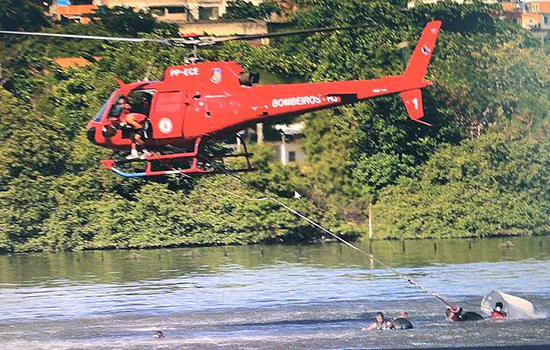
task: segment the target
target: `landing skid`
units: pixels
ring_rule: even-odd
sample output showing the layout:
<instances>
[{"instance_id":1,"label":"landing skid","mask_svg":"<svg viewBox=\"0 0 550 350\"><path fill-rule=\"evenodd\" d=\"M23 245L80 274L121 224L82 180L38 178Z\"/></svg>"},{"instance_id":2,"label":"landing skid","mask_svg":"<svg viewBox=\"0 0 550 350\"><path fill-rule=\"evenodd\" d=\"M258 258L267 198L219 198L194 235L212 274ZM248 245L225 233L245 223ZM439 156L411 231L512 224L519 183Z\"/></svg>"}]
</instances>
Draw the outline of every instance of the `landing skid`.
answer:
<instances>
[{"instance_id":1,"label":"landing skid","mask_svg":"<svg viewBox=\"0 0 550 350\"><path fill-rule=\"evenodd\" d=\"M247 152L246 144L242 142L244 149L244 153L223 155L203 155L199 154L199 147L201 142L201 138L196 139L193 152L164 154L154 154L143 159L134 159L130 160L124 159L114 159L102 160L101 163L105 168L121 176L128 178L163 176L176 174L180 174L190 176L225 173L248 172L257 170L251 166L249 157L253 154ZM243 157L246 159L247 167L235 169L225 168L223 162L223 158L238 158ZM116 167L116 165L123 165L129 163L145 163L145 171L141 172L126 172ZM181 167L181 161L189 161L189 166L185 167ZM153 164L155 164L156 169L153 169Z\"/></svg>"}]
</instances>

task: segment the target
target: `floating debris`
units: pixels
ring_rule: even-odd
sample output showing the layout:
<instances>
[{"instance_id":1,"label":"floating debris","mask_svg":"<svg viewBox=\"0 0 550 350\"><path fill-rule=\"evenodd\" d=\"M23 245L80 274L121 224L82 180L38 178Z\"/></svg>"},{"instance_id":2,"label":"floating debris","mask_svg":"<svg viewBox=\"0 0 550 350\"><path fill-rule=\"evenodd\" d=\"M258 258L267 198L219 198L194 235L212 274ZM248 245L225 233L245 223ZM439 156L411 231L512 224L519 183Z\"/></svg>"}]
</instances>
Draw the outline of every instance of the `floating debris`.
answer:
<instances>
[{"instance_id":1,"label":"floating debris","mask_svg":"<svg viewBox=\"0 0 550 350\"><path fill-rule=\"evenodd\" d=\"M510 248L514 246L514 245L511 241L507 241L498 245L499 248Z\"/></svg>"}]
</instances>

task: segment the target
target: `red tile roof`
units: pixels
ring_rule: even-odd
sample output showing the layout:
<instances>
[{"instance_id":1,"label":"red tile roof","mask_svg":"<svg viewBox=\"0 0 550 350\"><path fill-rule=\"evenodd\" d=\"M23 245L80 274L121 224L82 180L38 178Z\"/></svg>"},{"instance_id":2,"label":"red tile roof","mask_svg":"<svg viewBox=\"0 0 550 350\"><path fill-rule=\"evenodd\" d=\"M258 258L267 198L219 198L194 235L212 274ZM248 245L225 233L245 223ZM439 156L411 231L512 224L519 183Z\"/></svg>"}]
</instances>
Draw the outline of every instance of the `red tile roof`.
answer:
<instances>
[{"instance_id":1,"label":"red tile roof","mask_svg":"<svg viewBox=\"0 0 550 350\"><path fill-rule=\"evenodd\" d=\"M536 2L531 2L529 5L532 11L535 12L549 14L550 12L550 1L534 1Z\"/></svg>"},{"instance_id":2,"label":"red tile roof","mask_svg":"<svg viewBox=\"0 0 550 350\"><path fill-rule=\"evenodd\" d=\"M78 67L82 67L87 66L92 64L93 63L89 61L84 58L80 57L64 57L62 58L58 58L54 60L54 62L63 68Z\"/></svg>"},{"instance_id":3,"label":"red tile roof","mask_svg":"<svg viewBox=\"0 0 550 350\"><path fill-rule=\"evenodd\" d=\"M512 2L503 2L501 3L503 11L507 11L511 12L519 10L518 9L517 4Z\"/></svg>"},{"instance_id":4,"label":"red tile roof","mask_svg":"<svg viewBox=\"0 0 550 350\"><path fill-rule=\"evenodd\" d=\"M53 11L54 12L59 15L66 15L64 16L91 14L95 13L98 8L98 6L94 5L71 5L67 6L56 6Z\"/></svg>"}]
</instances>

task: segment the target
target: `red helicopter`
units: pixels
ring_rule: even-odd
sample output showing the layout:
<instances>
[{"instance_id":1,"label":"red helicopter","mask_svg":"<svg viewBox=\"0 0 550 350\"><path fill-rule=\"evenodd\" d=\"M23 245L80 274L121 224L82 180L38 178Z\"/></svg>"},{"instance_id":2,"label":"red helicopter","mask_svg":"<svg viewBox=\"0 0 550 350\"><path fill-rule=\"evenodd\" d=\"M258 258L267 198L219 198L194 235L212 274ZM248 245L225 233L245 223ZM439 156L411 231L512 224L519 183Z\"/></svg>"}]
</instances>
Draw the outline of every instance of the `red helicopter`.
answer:
<instances>
[{"instance_id":1,"label":"red helicopter","mask_svg":"<svg viewBox=\"0 0 550 350\"><path fill-rule=\"evenodd\" d=\"M143 102L139 105L132 102L132 108L123 113L132 113L146 120L145 147L152 151L139 159L112 159L100 161L105 168L125 177L145 177L178 174L194 175L221 172L212 166L214 158L245 157L248 165L242 169L223 170L236 172L253 170L245 144L244 154L224 154L215 156L201 151L201 144L206 138L223 139L257 122L283 120L305 113L354 103L375 97L399 93L411 120L430 125L420 119L424 116L421 89L433 83L424 79L441 25L440 20L427 23L403 74L375 79L313 83L266 85L256 85L260 76L247 72L235 62L204 62L168 67L161 81L139 81L126 84L117 79L119 86L105 102L94 118L87 124L87 137L94 144L117 150L129 150L132 144L131 137L121 125L121 97ZM231 37L227 38L213 38L206 42L196 37L180 39L118 38L42 33L32 33L0 31L0 33L56 36L106 40L137 41L150 41L195 47L232 40L246 40L302 33L355 28L359 26L340 28L328 28L305 31ZM127 162L145 162L145 170L140 172L126 172L117 167Z\"/></svg>"}]
</instances>

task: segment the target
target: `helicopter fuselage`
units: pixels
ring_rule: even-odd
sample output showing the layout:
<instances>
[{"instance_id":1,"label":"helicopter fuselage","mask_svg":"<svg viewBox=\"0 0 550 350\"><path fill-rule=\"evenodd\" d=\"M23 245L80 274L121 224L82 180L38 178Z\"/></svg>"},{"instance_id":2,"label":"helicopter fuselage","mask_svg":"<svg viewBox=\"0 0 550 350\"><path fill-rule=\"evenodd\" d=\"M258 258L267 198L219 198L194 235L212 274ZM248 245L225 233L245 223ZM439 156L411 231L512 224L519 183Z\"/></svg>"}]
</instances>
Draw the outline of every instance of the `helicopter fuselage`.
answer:
<instances>
[{"instance_id":1,"label":"helicopter fuselage","mask_svg":"<svg viewBox=\"0 0 550 350\"><path fill-rule=\"evenodd\" d=\"M207 62L166 68L162 81L141 81L125 84L118 80L119 88L115 90L92 121L87 126L87 134L90 141L104 147L123 150L130 148L131 139L122 132L113 132L112 126L120 123L119 117L112 114L120 97L131 97L133 93L141 93L147 107L132 106L132 112L144 113L149 121L150 129L145 143L149 149L161 151L171 147L184 148L192 145L198 139L206 136L222 139L254 123L270 120L281 120L308 112L349 104L375 97L398 93L403 101L410 118L423 124L423 111L421 89L432 83L424 79L441 23L433 20L427 24L403 74L376 79L292 84L256 85L257 75L247 73L237 62Z\"/></svg>"},{"instance_id":2,"label":"helicopter fuselage","mask_svg":"<svg viewBox=\"0 0 550 350\"><path fill-rule=\"evenodd\" d=\"M404 76L389 76L378 79L296 84L253 85L244 69L234 62L206 62L197 64L171 67L166 70L162 81L146 81L123 84L113 92L100 112L88 125L88 138L96 144L109 148L126 149L130 147L131 141L120 132L113 135L106 135L105 128L113 123L113 118L109 118L110 112L121 96L127 96L134 91L141 91L150 94L150 106L148 116L152 130L151 137L146 140L147 145L153 149L161 149L170 145L176 147L187 147L199 137L207 135L217 138L223 138L256 122L283 119L309 112L357 102L369 98L391 94L407 90L419 89L430 85L428 81L411 81Z\"/></svg>"}]
</instances>

